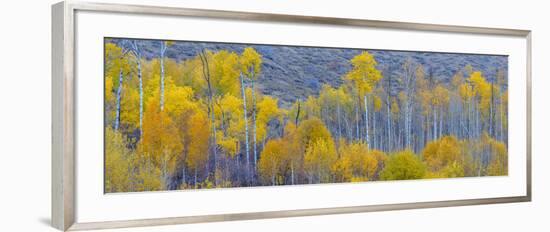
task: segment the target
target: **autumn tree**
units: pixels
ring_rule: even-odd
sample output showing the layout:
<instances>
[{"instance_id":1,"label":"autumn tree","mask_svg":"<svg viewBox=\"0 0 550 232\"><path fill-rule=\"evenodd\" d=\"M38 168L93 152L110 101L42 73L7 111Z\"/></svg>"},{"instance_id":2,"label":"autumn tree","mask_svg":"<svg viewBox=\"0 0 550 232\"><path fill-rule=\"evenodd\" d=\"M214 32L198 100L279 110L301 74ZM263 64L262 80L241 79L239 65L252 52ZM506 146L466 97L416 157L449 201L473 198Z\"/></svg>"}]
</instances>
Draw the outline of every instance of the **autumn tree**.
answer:
<instances>
[{"instance_id":1,"label":"autumn tree","mask_svg":"<svg viewBox=\"0 0 550 232\"><path fill-rule=\"evenodd\" d=\"M302 141L298 132L298 128L296 126L293 122L289 122L284 129L284 135L283 139L285 147L286 157L290 171L290 184L294 185L298 181L299 177L299 170L303 165L303 156L304 150L303 146Z\"/></svg>"},{"instance_id":2,"label":"autumn tree","mask_svg":"<svg viewBox=\"0 0 550 232\"><path fill-rule=\"evenodd\" d=\"M164 107L164 89L165 83L164 85L165 75L165 67L164 62L165 54L167 50L167 48L173 44L173 42L169 41L159 41L160 43L160 92L160 110L163 111Z\"/></svg>"},{"instance_id":3,"label":"autumn tree","mask_svg":"<svg viewBox=\"0 0 550 232\"><path fill-rule=\"evenodd\" d=\"M118 130L120 126L121 104L122 93L124 82L124 76L130 74L130 67L126 56L128 51L122 47L120 47L113 43L107 43L105 46L105 64L106 86L106 96L107 100L109 103L113 100L115 101L115 108L114 129ZM117 95L113 96L112 91L116 88L116 94ZM119 79L115 79L116 75ZM111 99L114 97L115 99Z\"/></svg>"},{"instance_id":4,"label":"autumn tree","mask_svg":"<svg viewBox=\"0 0 550 232\"><path fill-rule=\"evenodd\" d=\"M368 110L368 103L367 96L382 77L381 73L376 67L377 63L373 55L366 51L354 57L351 61L353 67L352 70L347 73L344 78L347 81L354 87L356 94L358 98L357 111L359 111L361 103L361 98L363 98L365 110L365 140L368 145L369 143L369 133Z\"/></svg>"},{"instance_id":5,"label":"autumn tree","mask_svg":"<svg viewBox=\"0 0 550 232\"><path fill-rule=\"evenodd\" d=\"M330 169L333 164L337 159L335 146L332 138L326 139L318 138L310 143L306 149L306 152L304 158L304 164L305 170L308 175L309 183L325 183L330 181Z\"/></svg>"},{"instance_id":6,"label":"autumn tree","mask_svg":"<svg viewBox=\"0 0 550 232\"><path fill-rule=\"evenodd\" d=\"M220 99L218 99L215 109L220 118L219 122L221 130L218 133L218 145L224 150L225 154L230 157L234 157L239 151L239 141L245 137L243 132L244 126L244 122L241 117L243 113L242 107L243 101L239 98L232 95L225 95Z\"/></svg>"},{"instance_id":7,"label":"autumn tree","mask_svg":"<svg viewBox=\"0 0 550 232\"><path fill-rule=\"evenodd\" d=\"M287 165L289 161L288 157L288 153L286 151L286 145L284 140L280 139L274 139L268 141L265 146L261 154L261 158L258 164L258 170L261 177L264 183L269 183L272 185L284 184L284 177L286 170Z\"/></svg>"},{"instance_id":8,"label":"autumn tree","mask_svg":"<svg viewBox=\"0 0 550 232\"><path fill-rule=\"evenodd\" d=\"M433 107L432 111L433 115L433 134L435 139L439 137L443 134L443 126L444 112L446 112L447 107L449 103L449 93L447 88L440 84L438 84L433 90L433 94L432 103Z\"/></svg>"},{"instance_id":9,"label":"autumn tree","mask_svg":"<svg viewBox=\"0 0 550 232\"><path fill-rule=\"evenodd\" d=\"M499 176L508 175L508 153L506 145L504 143L491 138L488 142L488 148L491 157L487 169L487 175L492 176Z\"/></svg>"},{"instance_id":10,"label":"autumn tree","mask_svg":"<svg viewBox=\"0 0 550 232\"><path fill-rule=\"evenodd\" d=\"M349 182L375 180L377 174L383 166L386 159L383 152L376 150L369 149L367 144L362 142L346 144L345 142L340 142L340 146L338 150L338 160L333 164L332 169L336 177L337 181L344 182Z\"/></svg>"},{"instance_id":11,"label":"autumn tree","mask_svg":"<svg viewBox=\"0 0 550 232\"><path fill-rule=\"evenodd\" d=\"M385 166L380 175L381 180L401 180L416 179L420 179L424 177L426 173L426 167L418 157L410 150L406 150L404 151L398 152L389 156L389 158L385 165Z\"/></svg>"},{"instance_id":12,"label":"autumn tree","mask_svg":"<svg viewBox=\"0 0 550 232\"><path fill-rule=\"evenodd\" d=\"M108 127L105 131L106 152L107 154L105 162L105 192L126 192L132 190L131 175L132 175L131 170L132 165L131 158L131 152L125 145L123 135L119 132L118 132Z\"/></svg>"},{"instance_id":13,"label":"autumn tree","mask_svg":"<svg viewBox=\"0 0 550 232\"><path fill-rule=\"evenodd\" d=\"M342 138L342 131L347 131L347 137L351 139L351 129L347 117L348 112L351 112L351 108L353 107L353 102L351 96L346 91L344 85L338 88L334 88L327 84L325 84L321 88L317 102L319 107L319 115L332 133L339 139ZM308 99L306 103L306 112L310 111L314 111L317 109L309 109L315 107L313 100Z\"/></svg>"},{"instance_id":14,"label":"autumn tree","mask_svg":"<svg viewBox=\"0 0 550 232\"><path fill-rule=\"evenodd\" d=\"M272 120L276 120L281 121L281 111L278 106L278 100L269 96L265 96L257 103L257 112L258 110L256 124L257 129L256 133L257 133L258 140L263 141L267 140L268 134L268 130L269 124Z\"/></svg>"},{"instance_id":15,"label":"autumn tree","mask_svg":"<svg viewBox=\"0 0 550 232\"><path fill-rule=\"evenodd\" d=\"M434 177L459 177L464 176L464 169L465 159L469 155L465 153L463 143L453 136L444 136L437 140L428 143L422 152L422 157L428 167L429 170Z\"/></svg>"},{"instance_id":16,"label":"autumn tree","mask_svg":"<svg viewBox=\"0 0 550 232\"><path fill-rule=\"evenodd\" d=\"M414 105L416 101L415 97L416 89L416 66L410 57L406 59L403 65L403 75L401 79L402 84L404 89L399 95L400 100L403 106L402 109L403 115L405 142L405 148L412 149L412 120Z\"/></svg>"},{"instance_id":17,"label":"autumn tree","mask_svg":"<svg viewBox=\"0 0 550 232\"><path fill-rule=\"evenodd\" d=\"M264 55L267 60L253 47L237 45L233 46L198 46L193 57L174 55L182 46L168 47L179 42L106 39L104 63L105 113L105 192L149 191L173 189L226 187L315 183L462 177L469 176L508 175L507 139L508 115L508 86L505 70L483 73L472 65L447 71L412 56L379 65L372 53L363 50L349 61L350 66L336 71L343 74L339 80L328 80L319 76L321 86L313 85L306 91L282 97L263 81L262 70L271 72L273 65L269 48ZM455 72L452 77L445 76L450 71ZM268 72L265 78L273 78Z\"/></svg>"},{"instance_id":18,"label":"autumn tree","mask_svg":"<svg viewBox=\"0 0 550 232\"><path fill-rule=\"evenodd\" d=\"M187 166L191 168L194 174L194 183L196 189L198 182L198 176L199 170L204 170L208 159L208 155L210 131L210 121L207 116L204 112L199 111L192 116L189 123L190 125L189 132L192 136L188 146L188 157L186 161Z\"/></svg>"},{"instance_id":19,"label":"autumn tree","mask_svg":"<svg viewBox=\"0 0 550 232\"><path fill-rule=\"evenodd\" d=\"M143 86L142 65L142 50L139 44L138 45L138 40L131 40L133 41L129 41L131 52L133 54L134 58L137 68L137 74L139 82L139 137L143 136L143 111L144 107L143 90Z\"/></svg>"},{"instance_id":20,"label":"autumn tree","mask_svg":"<svg viewBox=\"0 0 550 232\"><path fill-rule=\"evenodd\" d=\"M243 75L249 80L251 84L252 94L252 113L253 135L253 142L254 166L256 167L258 157L257 146L257 135L256 112L256 102L255 91L256 93L255 83L261 70L261 66L262 62L261 56L255 49L251 47L246 47L241 56L241 63L242 67L241 70Z\"/></svg>"}]
</instances>

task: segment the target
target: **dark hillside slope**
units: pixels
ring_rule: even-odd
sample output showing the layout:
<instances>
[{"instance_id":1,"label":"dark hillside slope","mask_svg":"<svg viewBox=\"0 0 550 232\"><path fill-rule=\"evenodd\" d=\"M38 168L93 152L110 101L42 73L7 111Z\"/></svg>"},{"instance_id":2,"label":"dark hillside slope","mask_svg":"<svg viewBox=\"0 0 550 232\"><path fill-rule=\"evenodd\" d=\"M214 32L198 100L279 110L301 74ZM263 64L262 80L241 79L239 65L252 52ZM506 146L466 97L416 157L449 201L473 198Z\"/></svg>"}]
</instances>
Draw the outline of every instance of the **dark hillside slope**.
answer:
<instances>
[{"instance_id":1,"label":"dark hillside slope","mask_svg":"<svg viewBox=\"0 0 550 232\"><path fill-rule=\"evenodd\" d=\"M224 49L241 53L246 46L253 46L263 57L262 71L258 83L259 89L265 94L272 95L278 97L282 106L287 106L297 99L302 99L309 95L317 95L322 85L327 83L338 87L342 82L341 78L351 67L350 60L362 51L358 49L350 49L262 45L190 42L177 42L167 50L167 57L180 61L196 56L198 51L205 49L215 51ZM367 50L374 55L378 63L378 68L388 75L392 75L394 91L400 91L398 80L402 73L402 65L409 57L416 63L423 65L427 72L431 72L438 81L448 83L455 73L469 64L476 70L482 71L488 80L494 80L498 69L507 70L508 66L508 56L463 54L374 50ZM158 57L159 42L145 40L141 42L145 57L149 59Z\"/></svg>"}]
</instances>

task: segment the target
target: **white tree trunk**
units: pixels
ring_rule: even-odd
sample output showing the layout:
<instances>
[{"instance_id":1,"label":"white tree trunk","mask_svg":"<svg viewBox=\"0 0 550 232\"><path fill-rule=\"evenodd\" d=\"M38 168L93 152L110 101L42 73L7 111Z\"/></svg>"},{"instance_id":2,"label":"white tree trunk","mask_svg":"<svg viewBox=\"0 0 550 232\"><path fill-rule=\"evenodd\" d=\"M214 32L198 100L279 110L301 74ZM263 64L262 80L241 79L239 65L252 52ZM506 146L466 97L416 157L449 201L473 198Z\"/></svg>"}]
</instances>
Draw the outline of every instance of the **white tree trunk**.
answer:
<instances>
[{"instance_id":1,"label":"white tree trunk","mask_svg":"<svg viewBox=\"0 0 550 232\"><path fill-rule=\"evenodd\" d=\"M361 139L359 133L360 129L359 128L359 109L360 103L361 102L357 103L357 105L355 109L356 129L356 137L359 141Z\"/></svg>"},{"instance_id":2,"label":"white tree trunk","mask_svg":"<svg viewBox=\"0 0 550 232\"><path fill-rule=\"evenodd\" d=\"M115 130L118 130L120 125L120 121L121 105L121 96L123 81L123 73L122 68L120 68L119 77L119 85L117 89L116 98L116 109L115 126Z\"/></svg>"},{"instance_id":3,"label":"white tree trunk","mask_svg":"<svg viewBox=\"0 0 550 232\"><path fill-rule=\"evenodd\" d=\"M247 114L246 95L244 83L244 79L242 75L240 77L241 81L241 85L243 101L244 114L245 128L245 143L247 170L249 169L250 165L250 160L249 145L249 141L248 122Z\"/></svg>"},{"instance_id":4,"label":"white tree trunk","mask_svg":"<svg viewBox=\"0 0 550 232\"><path fill-rule=\"evenodd\" d=\"M439 136L440 138L443 134L443 107L439 108Z\"/></svg>"},{"instance_id":5,"label":"white tree trunk","mask_svg":"<svg viewBox=\"0 0 550 232\"><path fill-rule=\"evenodd\" d=\"M435 107L434 107L432 111L433 111L433 133L432 137L433 135L433 140L436 140L437 138L437 113Z\"/></svg>"},{"instance_id":6,"label":"white tree trunk","mask_svg":"<svg viewBox=\"0 0 550 232\"><path fill-rule=\"evenodd\" d=\"M142 131L143 125L143 81L142 77L141 56L141 52L139 48L136 40L135 40L130 43L132 50L135 56L137 65L137 72L139 83L139 132L140 142L143 137L143 129Z\"/></svg>"},{"instance_id":7,"label":"white tree trunk","mask_svg":"<svg viewBox=\"0 0 550 232\"><path fill-rule=\"evenodd\" d=\"M369 145L369 130L368 113L368 108L367 99L367 95L365 95L364 98L365 114L365 127L366 131L365 132L365 137L367 145Z\"/></svg>"},{"instance_id":8,"label":"white tree trunk","mask_svg":"<svg viewBox=\"0 0 550 232\"><path fill-rule=\"evenodd\" d=\"M377 114L375 110L373 113L373 118L372 122L373 126L373 131L372 135L373 139L373 148L376 149L377 147L377 142L376 125L376 120L377 122L376 116Z\"/></svg>"},{"instance_id":9,"label":"white tree trunk","mask_svg":"<svg viewBox=\"0 0 550 232\"><path fill-rule=\"evenodd\" d=\"M387 131L388 139L387 146L388 152L391 152L392 148L391 146L392 142L391 133L391 117L390 102L388 97L387 108Z\"/></svg>"}]
</instances>

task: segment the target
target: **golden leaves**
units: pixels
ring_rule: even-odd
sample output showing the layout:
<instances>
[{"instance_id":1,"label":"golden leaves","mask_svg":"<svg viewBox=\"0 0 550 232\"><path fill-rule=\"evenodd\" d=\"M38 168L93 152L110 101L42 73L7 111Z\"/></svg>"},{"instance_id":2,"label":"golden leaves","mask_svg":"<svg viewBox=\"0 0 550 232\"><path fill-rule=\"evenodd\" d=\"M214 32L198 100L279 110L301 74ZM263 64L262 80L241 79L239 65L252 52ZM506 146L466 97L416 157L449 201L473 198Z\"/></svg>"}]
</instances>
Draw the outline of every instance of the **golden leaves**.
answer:
<instances>
[{"instance_id":1,"label":"golden leaves","mask_svg":"<svg viewBox=\"0 0 550 232\"><path fill-rule=\"evenodd\" d=\"M351 62L353 67L351 71L348 72L344 78L347 81L355 88L360 97L371 92L374 87L382 77L381 73L376 67L377 63L373 55L366 51L365 51L351 59Z\"/></svg>"},{"instance_id":2,"label":"golden leaves","mask_svg":"<svg viewBox=\"0 0 550 232\"><path fill-rule=\"evenodd\" d=\"M246 47L248 48L245 48L242 54L240 59L241 71L246 77L253 80L257 79L257 75L261 72L262 57L261 56L255 49L251 47Z\"/></svg>"},{"instance_id":3,"label":"golden leaves","mask_svg":"<svg viewBox=\"0 0 550 232\"><path fill-rule=\"evenodd\" d=\"M416 179L420 179L424 177L426 173L426 167L418 157L412 151L408 150L404 150L391 155L386 163L385 167L380 174L380 178L383 180L401 180Z\"/></svg>"}]
</instances>

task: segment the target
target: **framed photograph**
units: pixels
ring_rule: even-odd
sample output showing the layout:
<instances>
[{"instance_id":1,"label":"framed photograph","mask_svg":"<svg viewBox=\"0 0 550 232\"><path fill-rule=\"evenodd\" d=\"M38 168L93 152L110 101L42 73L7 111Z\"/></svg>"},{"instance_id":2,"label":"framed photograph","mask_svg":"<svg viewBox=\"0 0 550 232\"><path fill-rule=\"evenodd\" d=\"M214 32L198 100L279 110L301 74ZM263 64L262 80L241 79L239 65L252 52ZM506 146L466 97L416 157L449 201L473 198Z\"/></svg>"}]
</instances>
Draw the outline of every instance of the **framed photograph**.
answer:
<instances>
[{"instance_id":1,"label":"framed photograph","mask_svg":"<svg viewBox=\"0 0 550 232\"><path fill-rule=\"evenodd\" d=\"M531 201L531 36L528 30L425 24L355 19L224 11L167 7L71 2L58 3L52 7L52 84L53 88L52 223L60 230L80 230L333 214Z\"/></svg>"}]
</instances>

